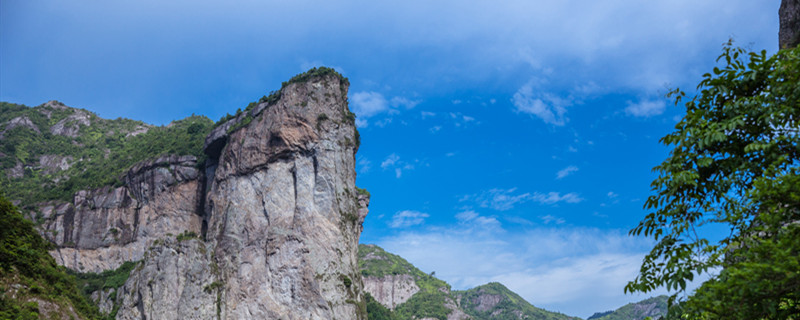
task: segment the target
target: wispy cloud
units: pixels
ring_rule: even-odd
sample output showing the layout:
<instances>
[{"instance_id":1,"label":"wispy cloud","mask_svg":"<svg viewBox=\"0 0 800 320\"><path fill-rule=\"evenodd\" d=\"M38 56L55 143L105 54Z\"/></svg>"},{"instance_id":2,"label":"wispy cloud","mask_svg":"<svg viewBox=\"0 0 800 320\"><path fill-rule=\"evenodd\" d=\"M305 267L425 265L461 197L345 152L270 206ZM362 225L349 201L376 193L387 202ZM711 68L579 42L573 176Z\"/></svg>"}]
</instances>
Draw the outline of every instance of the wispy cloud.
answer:
<instances>
[{"instance_id":1,"label":"wispy cloud","mask_svg":"<svg viewBox=\"0 0 800 320\"><path fill-rule=\"evenodd\" d=\"M530 192L521 193L517 192L517 188L505 189L495 188L478 194L462 196L458 201L463 202L470 201L481 207L502 211L513 209L516 205L528 202L536 202L541 204L550 205L556 204L560 202L569 203L578 203L584 200L576 193L569 193L563 194L556 192L541 193L537 192L530 193Z\"/></svg>"},{"instance_id":2,"label":"wispy cloud","mask_svg":"<svg viewBox=\"0 0 800 320\"><path fill-rule=\"evenodd\" d=\"M396 154L392 153L381 163L381 168L386 169L395 165L400 159Z\"/></svg>"},{"instance_id":3,"label":"wispy cloud","mask_svg":"<svg viewBox=\"0 0 800 320\"><path fill-rule=\"evenodd\" d=\"M552 222L556 224L562 224L566 222L564 219L550 215L546 215L540 217L544 224L548 224Z\"/></svg>"},{"instance_id":4,"label":"wispy cloud","mask_svg":"<svg viewBox=\"0 0 800 320\"><path fill-rule=\"evenodd\" d=\"M354 93L350 95L351 107L353 111L357 116L357 126L362 127L368 126L368 119L375 116L382 114L394 115L400 113L400 110L405 110L413 108L421 102L418 100L412 100L402 97L394 97L388 101L381 93L373 91L364 91ZM392 117L387 117L375 123L381 128L392 122Z\"/></svg>"},{"instance_id":5,"label":"wispy cloud","mask_svg":"<svg viewBox=\"0 0 800 320\"><path fill-rule=\"evenodd\" d=\"M404 210L394 214L391 221L389 223L390 228L404 228L412 226L417 225L423 224L425 219L430 216L426 213L410 210Z\"/></svg>"},{"instance_id":6,"label":"wispy cloud","mask_svg":"<svg viewBox=\"0 0 800 320\"><path fill-rule=\"evenodd\" d=\"M563 126L568 120L565 115L567 111L567 107L571 106L572 102L567 99L561 98L553 94L539 92L538 90L534 91L534 82L529 82L521 87L513 96L512 101L516 111L534 116L549 124L557 126Z\"/></svg>"},{"instance_id":7,"label":"wispy cloud","mask_svg":"<svg viewBox=\"0 0 800 320\"><path fill-rule=\"evenodd\" d=\"M369 160L365 157L361 157L358 161L357 163L359 168L358 172L362 174L364 174L370 171L371 167L371 161Z\"/></svg>"},{"instance_id":8,"label":"wispy cloud","mask_svg":"<svg viewBox=\"0 0 800 320\"><path fill-rule=\"evenodd\" d=\"M392 169L395 173L396 178L401 178L404 171L413 170L419 166L428 166L428 163L422 161L418 159L414 159L413 161L406 161L402 160L396 153L391 153L381 164L381 168L384 170Z\"/></svg>"},{"instance_id":9,"label":"wispy cloud","mask_svg":"<svg viewBox=\"0 0 800 320\"><path fill-rule=\"evenodd\" d=\"M652 101L644 100L636 103L629 101L627 103L628 105L625 109L625 113L632 116L639 117L650 117L662 114L664 112L666 105L663 100L654 100Z\"/></svg>"},{"instance_id":10,"label":"wispy cloud","mask_svg":"<svg viewBox=\"0 0 800 320\"><path fill-rule=\"evenodd\" d=\"M578 171L578 167L574 166L569 166L557 172L557 178L555 179L560 179L564 178L573 173Z\"/></svg>"},{"instance_id":11,"label":"wispy cloud","mask_svg":"<svg viewBox=\"0 0 800 320\"><path fill-rule=\"evenodd\" d=\"M483 216L472 210L466 210L456 214L456 218L461 224L465 224L470 225L486 230L503 231L501 227L501 223L495 217L491 217Z\"/></svg>"}]
</instances>

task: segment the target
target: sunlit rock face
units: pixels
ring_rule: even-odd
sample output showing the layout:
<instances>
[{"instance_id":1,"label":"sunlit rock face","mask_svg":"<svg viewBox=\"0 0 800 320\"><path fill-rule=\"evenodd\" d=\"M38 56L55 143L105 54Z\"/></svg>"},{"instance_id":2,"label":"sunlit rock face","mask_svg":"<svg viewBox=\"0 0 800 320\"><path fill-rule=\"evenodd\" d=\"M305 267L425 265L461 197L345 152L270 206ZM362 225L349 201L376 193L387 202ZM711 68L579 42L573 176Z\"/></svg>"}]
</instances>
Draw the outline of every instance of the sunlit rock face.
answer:
<instances>
[{"instance_id":1,"label":"sunlit rock face","mask_svg":"<svg viewBox=\"0 0 800 320\"><path fill-rule=\"evenodd\" d=\"M363 278L364 286L364 290L369 293L380 303L389 309L393 310L400 304L404 303L420 290L419 286L416 284L413 276L405 274L399 275L387 275L382 277L368 276Z\"/></svg>"},{"instance_id":2,"label":"sunlit rock face","mask_svg":"<svg viewBox=\"0 0 800 320\"><path fill-rule=\"evenodd\" d=\"M216 128L206 139L206 149L209 159L199 186L203 191L197 206L202 220L197 239L159 243L146 254L140 266L135 269L122 291L124 298L117 319L170 319L193 318L252 319L366 319L361 279L357 262L357 247L368 200L362 196L360 203L355 186L355 154L358 144L353 118L347 107L348 82L337 75L322 75L285 85L278 100L264 102ZM151 193L131 191L146 197Z\"/></svg>"}]
</instances>

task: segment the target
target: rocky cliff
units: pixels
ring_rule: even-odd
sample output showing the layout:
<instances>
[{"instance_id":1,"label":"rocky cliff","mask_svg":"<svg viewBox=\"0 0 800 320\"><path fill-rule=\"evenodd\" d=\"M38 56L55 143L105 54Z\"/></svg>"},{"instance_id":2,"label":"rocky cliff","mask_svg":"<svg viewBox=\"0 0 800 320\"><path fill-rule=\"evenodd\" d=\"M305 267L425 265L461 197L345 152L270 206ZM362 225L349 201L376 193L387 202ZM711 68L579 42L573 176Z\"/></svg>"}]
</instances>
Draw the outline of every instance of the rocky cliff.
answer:
<instances>
[{"instance_id":1,"label":"rocky cliff","mask_svg":"<svg viewBox=\"0 0 800 320\"><path fill-rule=\"evenodd\" d=\"M326 73L293 79L276 94L214 129L206 140L205 151L208 157L201 186L203 191L196 202L202 221L195 225L200 238L183 241L166 241L149 252L121 291L123 302L118 318L178 319L184 317L238 319L251 318L276 319L365 319L360 275L357 270L357 247L365 208L360 208L356 192L354 164L357 138L352 115L347 107L348 82L337 74ZM151 190L143 189L143 197ZM189 199L190 194L178 193Z\"/></svg>"},{"instance_id":2,"label":"rocky cliff","mask_svg":"<svg viewBox=\"0 0 800 320\"><path fill-rule=\"evenodd\" d=\"M47 183L68 190L87 170L87 162L101 168L103 163L125 164L137 154L120 155L129 145L160 141L161 147L142 146L149 150L185 150L190 152L146 159L128 167L115 182L99 188L78 190L68 201L56 193L51 200L29 203L27 198L46 199L51 194L40 192L35 198L19 192L28 219L35 221L40 234L57 246L50 252L58 263L81 272L94 272L85 279L97 279L112 274L125 282L92 286L91 298L118 319L246 319L366 319L366 312L357 260L357 245L370 198L355 187L355 155L360 140L347 104L348 81L331 69L319 68L294 77L279 90L218 123L206 136L206 122L196 121L154 128L137 123L125 123L124 129L108 119L107 128L97 129L94 124L106 121L85 110L74 109L55 103L34 108L7 107L18 115L0 124L6 137L3 149L17 153L15 162L2 159L8 183L21 189ZM26 159L43 154L48 147L35 144L52 140L70 142L79 150L88 142L107 149L104 153L75 151L69 154L49 153L39 161L46 169ZM200 154L168 145L186 137L190 140L202 132L206 137ZM23 129L49 137L33 142L35 152L16 148L32 136ZM160 133L169 137L167 144L153 136ZM122 266L129 261L136 262L132 272ZM51 175L67 170L57 181Z\"/></svg>"},{"instance_id":3,"label":"rocky cliff","mask_svg":"<svg viewBox=\"0 0 800 320\"><path fill-rule=\"evenodd\" d=\"M202 219L198 212L201 187L195 156L168 156L138 164L129 170L124 178L125 186L115 188L107 187L90 191L80 191L75 194L73 202L50 201L38 204L35 211L44 221L39 227L45 237L58 246L51 253L59 263L73 270L96 272L118 268L124 261L137 261L142 259L146 250L157 240L186 231L200 233Z\"/></svg>"}]
</instances>

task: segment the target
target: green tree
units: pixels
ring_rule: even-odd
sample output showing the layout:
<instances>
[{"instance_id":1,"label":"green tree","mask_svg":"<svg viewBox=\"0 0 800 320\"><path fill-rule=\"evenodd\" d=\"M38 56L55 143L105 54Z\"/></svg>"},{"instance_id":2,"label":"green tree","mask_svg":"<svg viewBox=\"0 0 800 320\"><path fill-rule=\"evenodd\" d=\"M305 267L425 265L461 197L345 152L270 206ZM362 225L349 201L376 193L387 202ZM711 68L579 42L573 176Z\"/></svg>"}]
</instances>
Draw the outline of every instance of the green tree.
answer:
<instances>
[{"instance_id":1,"label":"green tree","mask_svg":"<svg viewBox=\"0 0 800 320\"><path fill-rule=\"evenodd\" d=\"M677 291L671 302L686 289L686 283L696 275L721 269L690 296L670 309L670 318L705 319L800 319L800 146L800 49L783 50L772 56L767 56L765 51L754 53L733 47L729 41L718 60L721 66L704 75L694 97L684 103L686 114L673 131L659 141L673 148L668 158L654 169L659 175L651 184L654 194L647 199L645 208L652 211L629 234L655 238L656 244L643 261L639 275L624 288L626 292L647 292L662 286ZM718 241L711 241L697 232L697 228L710 224L722 224L730 229L729 235ZM677 90L670 93L678 106L686 96L684 92Z\"/></svg>"}]
</instances>

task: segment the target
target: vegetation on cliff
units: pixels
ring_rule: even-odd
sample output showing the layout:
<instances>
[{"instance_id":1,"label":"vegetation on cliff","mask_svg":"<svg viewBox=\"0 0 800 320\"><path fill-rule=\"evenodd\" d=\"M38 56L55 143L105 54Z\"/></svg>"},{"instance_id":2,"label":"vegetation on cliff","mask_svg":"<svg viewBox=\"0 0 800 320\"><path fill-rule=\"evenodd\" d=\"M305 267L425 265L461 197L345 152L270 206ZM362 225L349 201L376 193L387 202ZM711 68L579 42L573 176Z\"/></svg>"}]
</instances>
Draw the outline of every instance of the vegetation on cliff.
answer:
<instances>
[{"instance_id":1,"label":"vegetation on cliff","mask_svg":"<svg viewBox=\"0 0 800 320\"><path fill-rule=\"evenodd\" d=\"M704 75L698 87L698 95L685 103L686 115L676 126L674 132L662 138L661 142L673 148L669 157L654 170L660 175L652 184L653 193L644 206L652 210L630 234L653 237L658 242L644 260L639 276L627 285L625 290L648 292L659 287L677 290L676 297L696 275L720 268L722 272L713 276L686 300L670 310L670 318L693 319L800 319L800 192L800 113L800 48L782 50L773 56L732 47L729 42L719 59L723 65ZM708 224L717 224L730 230L731 234L715 242L699 236L695 229ZM676 104L680 103L686 94L675 89Z\"/></svg>"},{"instance_id":2,"label":"vegetation on cliff","mask_svg":"<svg viewBox=\"0 0 800 320\"><path fill-rule=\"evenodd\" d=\"M346 86L349 86L349 80L336 71L332 68L322 66L320 67L315 67L305 72L293 76L290 80L283 82L279 90L272 91L267 95L262 96L259 100L249 103L244 110L238 108L235 114L227 114L219 119L214 125L216 127L232 119L236 118L241 114L252 110L261 103L266 103L269 105L276 103L281 97L282 92L284 88L291 84L305 82L313 78L327 76L332 76L338 79L344 86L342 86L342 90L346 90ZM349 116L355 119L355 114L350 111ZM244 122L248 122L253 119L245 117ZM228 131L234 131L239 128L232 128ZM240 123L235 127L240 127L244 125ZM343 91L341 95L346 96L346 92Z\"/></svg>"},{"instance_id":3,"label":"vegetation on cliff","mask_svg":"<svg viewBox=\"0 0 800 320\"><path fill-rule=\"evenodd\" d=\"M32 108L11 103L0 103L0 125L6 123L0 143L0 169L5 173L0 178L0 185L9 199L20 200L23 206L49 200L71 201L74 193L79 190L91 189L109 185L122 185L121 177L132 165L144 160L170 154L197 156L200 164L205 156L202 151L205 136L209 133L213 123L204 116L193 116L173 122L169 126L153 127L138 121L120 118L113 120L103 119L86 110L70 108L55 101ZM32 126L18 126L8 129L8 122L17 118L30 120ZM19 175L15 176L7 173L15 168L19 167ZM48 167L47 158L60 167Z\"/></svg>"},{"instance_id":4,"label":"vegetation on cliff","mask_svg":"<svg viewBox=\"0 0 800 320\"><path fill-rule=\"evenodd\" d=\"M37 319L41 316L50 318L54 317L68 316L73 309L79 316L89 319L100 318L99 312L78 289L75 278L67 273L66 268L57 265L55 261L47 252L51 245L34 230L33 223L25 219L10 202L0 195L0 254L0 313L0 319Z\"/></svg>"}]
</instances>

